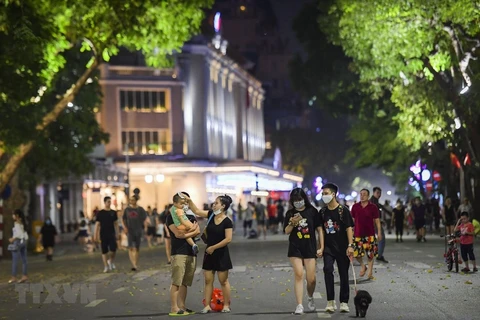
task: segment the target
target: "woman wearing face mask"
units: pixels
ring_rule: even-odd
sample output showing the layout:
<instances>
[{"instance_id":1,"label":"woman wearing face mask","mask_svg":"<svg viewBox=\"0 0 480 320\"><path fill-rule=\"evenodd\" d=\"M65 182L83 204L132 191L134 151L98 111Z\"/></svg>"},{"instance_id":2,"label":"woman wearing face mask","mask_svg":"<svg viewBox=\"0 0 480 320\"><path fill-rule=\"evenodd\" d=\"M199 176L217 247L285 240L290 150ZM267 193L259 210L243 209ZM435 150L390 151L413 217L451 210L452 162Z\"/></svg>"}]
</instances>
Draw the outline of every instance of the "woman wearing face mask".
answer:
<instances>
[{"instance_id":1,"label":"woman wearing face mask","mask_svg":"<svg viewBox=\"0 0 480 320\"><path fill-rule=\"evenodd\" d=\"M284 223L285 229L285 233L289 235L289 242L288 255L291 264L294 270L295 278L294 288L295 292L297 306L294 313L296 315L300 315L304 313L304 308L302 303L303 295L303 270L305 265L306 275L308 308L311 313L316 310L313 297L316 285L316 258L323 256L324 242L324 238L322 226L319 213L312 205L301 187L292 190L289 201L292 207L286 214ZM318 243L318 248L315 231L319 232Z\"/></svg>"},{"instance_id":2,"label":"woman wearing face mask","mask_svg":"<svg viewBox=\"0 0 480 320\"><path fill-rule=\"evenodd\" d=\"M211 299L213 290L214 277L214 273L217 272L219 281L221 285L224 299L224 304L222 312L226 313L230 313L230 285L228 279L229 270L233 268L229 253L228 244L232 241L233 227L233 222L227 217L226 213L232 203L232 199L227 195L217 197L215 202L212 207L213 211L208 213L208 218L214 215L206 227L207 233L207 246L204 257L202 269L204 270L205 282L205 287L204 294L206 307L200 313L207 313L211 312L210 304L208 303Z\"/></svg>"},{"instance_id":3,"label":"woman wearing face mask","mask_svg":"<svg viewBox=\"0 0 480 320\"><path fill-rule=\"evenodd\" d=\"M16 273L17 275L17 265L20 257L22 261L22 270L23 274L22 278L17 283L22 283L28 281L27 270L26 245L29 237L25 230L26 224L26 220L22 210L16 209L13 215L14 224L12 237L9 240L10 243L15 245L16 249L11 251L12 253L12 277L9 282L10 283L17 282Z\"/></svg>"},{"instance_id":4,"label":"woman wearing face mask","mask_svg":"<svg viewBox=\"0 0 480 320\"><path fill-rule=\"evenodd\" d=\"M53 254L55 243L55 237L57 233L56 227L52 224L50 217L46 217L44 224L41 229L40 234L39 240L37 241L41 242L44 248L46 255L46 260L48 261L52 261L53 259Z\"/></svg>"}]
</instances>

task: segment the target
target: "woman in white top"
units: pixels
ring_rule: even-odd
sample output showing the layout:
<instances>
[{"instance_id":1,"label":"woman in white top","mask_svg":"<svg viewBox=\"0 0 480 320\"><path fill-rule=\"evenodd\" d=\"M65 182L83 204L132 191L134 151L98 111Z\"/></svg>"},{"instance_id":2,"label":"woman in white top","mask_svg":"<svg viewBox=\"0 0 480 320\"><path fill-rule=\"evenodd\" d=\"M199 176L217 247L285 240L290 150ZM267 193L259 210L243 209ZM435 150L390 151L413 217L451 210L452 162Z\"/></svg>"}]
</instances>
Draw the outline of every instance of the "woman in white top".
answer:
<instances>
[{"instance_id":1,"label":"woman in white top","mask_svg":"<svg viewBox=\"0 0 480 320\"><path fill-rule=\"evenodd\" d=\"M18 259L21 258L22 262L22 270L23 274L22 278L17 283L22 283L28 281L27 272L27 267L26 248L28 240L28 235L25 230L26 222L24 214L21 210L17 209L13 215L14 225L12 238L8 239L11 244L16 244L16 250L12 250L12 277L9 282L10 283L17 282L16 273L17 275L17 269Z\"/></svg>"}]
</instances>

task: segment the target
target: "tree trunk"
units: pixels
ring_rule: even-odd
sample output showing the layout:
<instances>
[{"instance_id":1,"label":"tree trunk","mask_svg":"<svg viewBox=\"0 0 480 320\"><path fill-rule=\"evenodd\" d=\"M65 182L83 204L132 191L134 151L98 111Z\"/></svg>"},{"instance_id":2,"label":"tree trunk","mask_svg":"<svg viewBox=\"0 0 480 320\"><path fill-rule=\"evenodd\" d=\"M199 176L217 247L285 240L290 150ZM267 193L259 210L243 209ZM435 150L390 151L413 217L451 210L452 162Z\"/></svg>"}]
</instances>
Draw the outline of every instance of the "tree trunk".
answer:
<instances>
[{"instance_id":1,"label":"tree trunk","mask_svg":"<svg viewBox=\"0 0 480 320\"><path fill-rule=\"evenodd\" d=\"M92 72L98 67L99 63L98 59L95 58L93 63L82 75L71 88L67 90L63 96L55 105L52 111L46 114L41 121L36 127L36 129L39 133L45 129L48 125L56 120L60 114L64 111L68 104L72 102L89 77ZM35 137L31 137L33 139L19 146L16 153L9 159L4 169L0 173L0 191L4 189L6 185L12 178L17 171L21 162L24 158L31 150L34 143Z\"/></svg>"}]
</instances>

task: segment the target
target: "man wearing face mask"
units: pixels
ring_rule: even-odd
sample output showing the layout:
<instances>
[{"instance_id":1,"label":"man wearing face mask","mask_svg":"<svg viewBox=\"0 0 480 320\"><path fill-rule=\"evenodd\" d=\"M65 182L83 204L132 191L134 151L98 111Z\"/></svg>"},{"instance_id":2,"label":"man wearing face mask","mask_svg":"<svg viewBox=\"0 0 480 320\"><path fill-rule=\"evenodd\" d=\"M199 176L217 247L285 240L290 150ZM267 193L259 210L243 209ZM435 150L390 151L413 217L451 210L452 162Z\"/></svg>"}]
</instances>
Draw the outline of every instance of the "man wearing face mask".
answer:
<instances>
[{"instance_id":1,"label":"man wearing face mask","mask_svg":"<svg viewBox=\"0 0 480 320\"><path fill-rule=\"evenodd\" d=\"M320 210L320 217L325 237L324 244L325 248L323 253L324 261L324 273L327 296L327 306L324 311L331 313L337 309L335 301L334 284L334 277L333 273L335 260L336 261L340 278L340 312L349 312L349 308L348 304L349 298L349 274L348 274L350 263L349 259L353 256L354 251L353 238L353 231L352 229L354 225L352 217L348 208L338 203L336 197L339 188L334 183L328 183L323 186L322 195L322 199L326 206Z\"/></svg>"},{"instance_id":2,"label":"man wearing face mask","mask_svg":"<svg viewBox=\"0 0 480 320\"><path fill-rule=\"evenodd\" d=\"M46 260L49 261L53 261L53 254L55 243L55 237L57 236L57 232L56 228L52 223L52 222L49 216L45 220L44 224L42 227L40 232L40 236L38 240L42 245L44 248L46 255Z\"/></svg>"}]
</instances>

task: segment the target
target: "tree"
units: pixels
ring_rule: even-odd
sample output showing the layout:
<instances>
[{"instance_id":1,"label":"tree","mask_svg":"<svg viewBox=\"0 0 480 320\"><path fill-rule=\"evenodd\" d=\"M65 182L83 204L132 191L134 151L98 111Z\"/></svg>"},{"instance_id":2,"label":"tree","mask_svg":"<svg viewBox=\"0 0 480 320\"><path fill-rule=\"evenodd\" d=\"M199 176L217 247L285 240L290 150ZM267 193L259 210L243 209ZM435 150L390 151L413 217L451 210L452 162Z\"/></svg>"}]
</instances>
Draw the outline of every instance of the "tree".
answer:
<instances>
[{"instance_id":1,"label":"tree","mask_svg":"<svg viewBox=\"0 0 480 320\"><path fill-rule=\"evenodd\" d=\"M0 102L0 190L2 190L17 170L21 162L34 146L36 137L44 135L48 127L54 123L79 93L101 63L117 53L121 47L131 50L140 50L145 55L148 65L158 67L166 65L170 62L169 57L172 52L179 49L198 30L204 14L202 9L212 4L214 0L147 0L143 1L129 0L93 0L77 1L55 0L6 0L0 10ZM82 68L74 69L75 79L65 83L65 91L56 93L55 84L59 74L68 63L63 53L68 50L91 53L90 61Z\"/></svg>"}]
</instances>

